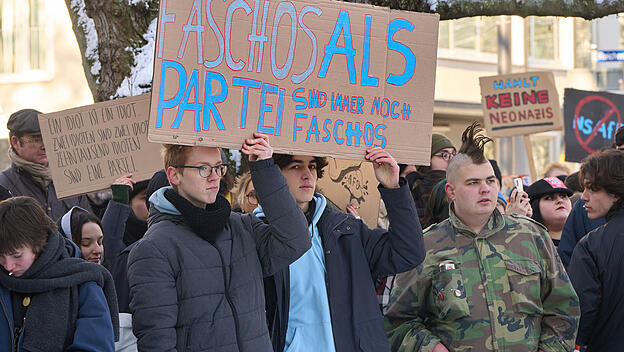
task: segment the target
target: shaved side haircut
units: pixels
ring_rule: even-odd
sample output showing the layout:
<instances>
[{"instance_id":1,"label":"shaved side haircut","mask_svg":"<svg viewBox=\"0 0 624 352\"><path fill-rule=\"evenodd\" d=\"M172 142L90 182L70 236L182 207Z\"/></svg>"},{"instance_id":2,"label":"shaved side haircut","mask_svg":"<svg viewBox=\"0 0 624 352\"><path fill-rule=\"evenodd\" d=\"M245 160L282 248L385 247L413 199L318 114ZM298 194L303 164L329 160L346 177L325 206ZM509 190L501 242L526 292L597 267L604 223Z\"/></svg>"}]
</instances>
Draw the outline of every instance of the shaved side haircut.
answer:
<instances>
[{"instance_id":1,"label":"shaved side haircut","mask_svg":"<svg viewBox=\"0 0 624 352\"><path fill-rule=\"evenodd\" d=\"M462 133L462 143L457 155L451 159L447 168L447 180L452 183L455 183L460 168L468 164L481 164L489 162L484 155L484 148L486 144L492 141L492 139L486 136L479 134L484 131L478 122L474 122Z\"/></svg>"}]
</instances>

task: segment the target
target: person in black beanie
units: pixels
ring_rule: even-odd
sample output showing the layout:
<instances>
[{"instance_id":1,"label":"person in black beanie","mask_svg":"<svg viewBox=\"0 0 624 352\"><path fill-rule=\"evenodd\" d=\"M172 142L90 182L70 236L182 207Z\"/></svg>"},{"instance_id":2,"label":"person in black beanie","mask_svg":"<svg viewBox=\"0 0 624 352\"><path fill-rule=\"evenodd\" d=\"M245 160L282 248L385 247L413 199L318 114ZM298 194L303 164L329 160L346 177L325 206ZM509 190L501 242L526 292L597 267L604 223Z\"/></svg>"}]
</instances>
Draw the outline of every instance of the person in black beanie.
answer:
<instances>
[{"instance_id":1,"label":"person in black beanie","mask_svg":"<svg viewBox=\"0 0 624 352\"><path fill-rule=\"evenodd\" d=\"M165 145L163 153L166 174L171 186L159 189L150 198L151 204L146 235L133 247L128 258L128 275L133 331L137 339L138 350L151 351L194 350L271 352L272 348L266 322L263 278L285 268L309 249L311 245L306 219L291 194L284 178L272 159L273 150L266 135L254 132L254 138L246 139L241 151L249 157L249 165L259 201L270 221L267 225L252 215L232 212L229 202L219 193L220 181L227 171L220 153L220 148L199 146Z\"/></svg>"},{"instance_id":2,"label":"person in black beanie","mask_svg":"<svg viewBox=\"0 0 624 352\"><path fill-rule=\"evenodd\" d=\"M557 177L546 177L533 183L527 190L529 196L532 209L532 218L546 227L551 238L556 247L558 246L565 223L571 211L571 203L569 197L573 194L572 190L568 189L562 181Z\"/></svg>"},{"instance_id":3,"label":"person in black beanie","mask_svg":"<svg viewBox=\"0 0 624 352\"><path fill-rule=\"evenodd\" d=\"M0 319L0 351L48 351L52 352L75 351L95 351L114 352L114 340L118 337L117 303L111 274L100 265L88 262L76 257L76 246L58 232L55 223L45 213L35 199L28 197L16 197L0 202L0 297L4 313Z\"/></svg>"}]
</instances>

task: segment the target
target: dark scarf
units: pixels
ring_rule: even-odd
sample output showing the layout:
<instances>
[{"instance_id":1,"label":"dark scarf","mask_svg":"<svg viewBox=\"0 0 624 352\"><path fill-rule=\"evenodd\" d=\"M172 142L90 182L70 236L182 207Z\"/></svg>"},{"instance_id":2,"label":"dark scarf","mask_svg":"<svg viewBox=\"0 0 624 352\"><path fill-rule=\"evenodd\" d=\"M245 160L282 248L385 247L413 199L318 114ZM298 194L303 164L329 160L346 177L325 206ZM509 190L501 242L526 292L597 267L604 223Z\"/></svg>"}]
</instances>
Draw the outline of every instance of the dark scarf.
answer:
<instances>
[{"instance_id":1,"label":"dark scarf","mask_svg":"<svg viewBox=\"0 0 624 352\"><path fill-rule=\"evenodd\" d=\"M228 222L231 210L230 204L222 195L218 195L215 202L207 205L205 209L200 208L195 206L172 189L167 189L164 194L165 198L170 201L175 208L180 212L186 224L191 228L193 232L201 238L209 242L214 242L216 236L225 226Z\"/></svg>"},{"instance_id":2,"label":"dark scarf","mask_svg":"<svg viewBox=\"0 0 624 352\"><path fill-rule=\"evenodd\" d=\"M135 242L142 238L147 230L147 221L137 218L135 214L131 211L126 221L125 232L124 231L123 241L126 246L129 246Z\"/></svg>"},{"instance_id":3,"label":"dark scarf","mask_svg":"<svg viewBox=\"0 0 624 352\"><path fill-rule=\"evenodd\" d=\"M2 268L0 272L0 284L10 290L24 294L31 295L31 302L27 309L25 322L23 328L23 349L29 351L64 351L66 347L72 343L78 314L79 299L78 286L89 281L95 282L102 288L108 304L116 340L118 340L118 310L115 290L111 275L103 266L87 262L82 259L70 257L65 238L57 232L49 234L47 243L43 251L28 270L20 277L12 277Z\"/></svg>"}]
</instances>

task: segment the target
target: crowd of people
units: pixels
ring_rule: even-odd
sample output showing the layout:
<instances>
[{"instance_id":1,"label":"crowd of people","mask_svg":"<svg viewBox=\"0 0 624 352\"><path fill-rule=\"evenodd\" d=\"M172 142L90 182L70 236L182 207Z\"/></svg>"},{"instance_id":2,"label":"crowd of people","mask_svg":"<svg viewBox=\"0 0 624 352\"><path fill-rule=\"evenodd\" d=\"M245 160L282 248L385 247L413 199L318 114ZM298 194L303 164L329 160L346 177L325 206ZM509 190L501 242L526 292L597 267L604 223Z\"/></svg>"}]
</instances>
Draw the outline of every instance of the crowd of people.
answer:
<instances>
[{"instance_id":1,"label":"crowd of people","mask_svg":"<svg viewBox=\"0 0 624 352\"><path fill-rule=\"evenodd\" d=\"M255 133L241 145L250 171L239 176L233 192L225 192L223 182L229 171L219 147L164 145L162 155L164 167L149 180L136 182L131 173L120 177L111 184L109 201L92 195L57 199L35 110L27 109L14 113L8 121L11 167L0 174L0 285L0 349L4 351L259 351L271 352L344 351L618 351L623 343L624 319L624 270L624 127L615 134L614 146L588 156L574 174L560 162L548 165L541 180L505 192L498 162L484 157L484 146L491 141L476 122L464 131L459 149L444 135L432 134L430 167L398 164L386 150L374 146L363 157L372 163L382 201L378 223L371 228L360 219L356 206L340 209L317 187L328 163L325 157L275 154L267 135Z\"/></svg>"}]
</instances>

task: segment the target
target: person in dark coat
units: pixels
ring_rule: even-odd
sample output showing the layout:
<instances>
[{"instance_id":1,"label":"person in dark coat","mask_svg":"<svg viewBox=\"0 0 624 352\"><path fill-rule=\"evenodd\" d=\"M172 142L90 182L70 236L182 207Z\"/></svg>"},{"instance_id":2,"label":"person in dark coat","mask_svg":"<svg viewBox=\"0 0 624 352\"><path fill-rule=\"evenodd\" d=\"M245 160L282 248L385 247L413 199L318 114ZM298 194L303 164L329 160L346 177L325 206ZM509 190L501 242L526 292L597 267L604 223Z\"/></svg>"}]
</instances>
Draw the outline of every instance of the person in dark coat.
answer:
<instances>
[{"instance_id":1,"label":"person in dark coat","mask_svg":"<svg viewBox=\"0 0 624 352\"><path fill-rule=\"evenodd\" d=\"M58 200L50 171L46 151L41 134L38 118L39 111L31 109L23 109L12 114L7 123L10 144L9 155L11 166L0 173L0 184L11 192L12 196L29 196L38 201L48 216L56 221L73 207L77 205L91 212L90 204L86 195L67 198Z\"/></svg>"},{"instance_id":2,"label":"person in dark coat","mask_svg":"<svg viewBox=\"0 0 624 352\"><path fill-rule=\"evenodd\" d=\"M219 193L219 184L227 169L222 160L219 148L165 145L164 157L166 173L171 186L157 190L150 198L151 205L147 233L132 249L128 258L128 274L133 330L140 351L213 351L272 352L264 311L263 277L271 275L292 263L310 248L310 239L307 233L305 217L298 208L279 169L273 164L272 148L266 135L254 132L254 138L246 140L241 151L249 156L249 165L259 201L267 213L270 226L251 215L231 212L230 203Z\"/></svg>"},{"instance_id":3,"label":"person in dark coat","mask_svg":"<svg viewBox=\"0 0 624 352\"><path fill-rule=\"evenodd\" d=\"M616 150L609 150L590 155L584 160L580 170L580 177L585 188L581 198L585 203L585 208L590 219L606 218L606 223L589 233L579 241L573 252L568 271L569 276L580 300L581 315L576 345L587 346L587 351L620 351L624 345L624 300L624 248L624 152Z\"/></svg>"},{"instance_id":4,"label":"person in dark coat","mask_svg":"<svg viewBox=\"0 0 624 352\"><path fill-rule=\"evenodd\" d=\"M117 307L114 287L110 273L102 266L76 258L78 251L76 246L57 231L55 224L43 211L37 201L29 197L14 197L0 203L0 298L2 314L0 321L0 351L48 351L52 352L75 351L114 351L114 341L117 336Z\"/></svg>"},{"instance_id":5,"label":"person in dark coat","mask_svg":"<svg viewBox=\"0 0 624 352\"><path fill-rule=\"evenodd\" d=\"M141 218L143 209L149 209L150 205L148 199L156 190L169 185L166 174L163 170L158 170L149 181L135 182L125 177L119 179L111 186L113 197L109 203L103 219L105 231L104 243L106 248L114 248L104 252L107 253L119 250L118 255L112 257L107 254L105 264L112 274L114 279L119 308L120 337L115 346L116 352L126 352L137 351L136 338L132 331L132 315L129 307L130 297L130 290L127 275L127 261L129 253L134 246L144 235L147 229L147 222ZM142 207L136 202L143 201ZM118 221L109 222L108 218Z\"/></svg>"},{"instance_id":6,"label":"person in dark coat","mask_svg":"<svg viewBox=\"0 0 624 352\"><path fill-rule=\"evenodd\" d=\"M389 351L385 330L373 280L378 277L392 275L409 270L420 264L424 257L423 237L415 206L405 179L399 177L399 166L388 152L377 147L367 151L366 158L372 162L379 185L379 191L386 206L390 224L390 230L368 228L363 221L345 213L337 211L328 206L325 196L315 192L317 179L323 175L322 167L327 164L324 158L298 155L276 155L275 160L284 175L301 211L306 215L308 227L304 232L312 241L312 248L298 260L265 281L267 318L275 352L291 351L373 351L378 352ZM255 210L256 216L263 217L267 210L262 206ZM268 224L275 221L267 217Z\"/></svg>"}]
</instances>

